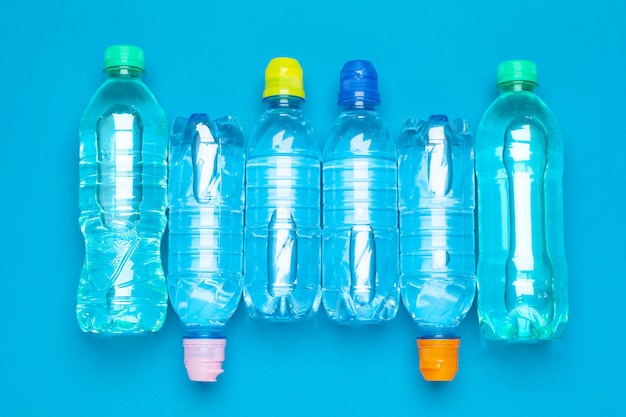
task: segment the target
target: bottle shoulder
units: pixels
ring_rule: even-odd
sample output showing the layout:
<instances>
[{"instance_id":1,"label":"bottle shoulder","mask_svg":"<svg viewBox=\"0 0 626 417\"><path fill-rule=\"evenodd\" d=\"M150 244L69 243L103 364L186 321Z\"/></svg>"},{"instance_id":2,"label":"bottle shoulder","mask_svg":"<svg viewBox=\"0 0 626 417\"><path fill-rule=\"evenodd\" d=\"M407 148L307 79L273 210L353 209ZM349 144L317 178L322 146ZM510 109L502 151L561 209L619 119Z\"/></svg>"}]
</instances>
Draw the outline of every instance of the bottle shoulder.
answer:
<instances>
[{"instance_id":1,"label":"bottle shoulder","mask_svg":"<svg viewBox=\"0 0 626 417\"><path fill-rule=\"evenodd\" d=\"M536 117L549 121L556 118L545 102L536 94L532 92L508 92L500 95L493 101L484 114L480 124L491 119L504 119L524 117Z\"/></svg>"},{"instance_id":2,"label":"bottle shoulder","mask_svg":"<svg viewBox=\"0 0 626 417\"><path fill-rule=\"evenodd\" d=\"M166 118L163 110L150 90L140 79L115 79L109 78L101 85L92 97L82 116L81 125L81 130L90 126L99 117L109 109L114 106L128 106L141 115L143 119L151 120L150 125L159 125L166 126Z\"/></svg>"},{"instance_id":3,"label":"bottle shoulder","mask_svg":"<svg viewBox=\"0 0 626 417\"><path fill-rule=\"evenodd\" d=\"M552 148L562 146L561 131L555 116L545 102L535 92L512 92L504 93L495 99L485 112L478 126L475 141L477 150L485 146L496 138L503 138L506 131L515 126L527 123L541 128L550 139Z\"/></svg>"},{"instance_id":4,"label":"bottle shoulder","mask_svg":"<svg viewBox=\"0 0 626 417\"><path fill-rule=\"evenodd\" d=\"M254 128L250 136L246 149L247 155L253 157L257 154L270 152L275 153L294 152L301 151L319 156L320 152L320 146L311 124L300 109L288 108L275 108L267 110L261 115Z\"/></svg>"},{"instance_id":5,"label":"bottle shoulder","mask_svg":"<svg viewBox=\"0 0 626 417\"><path fill-rule=\"evenodd\" d=\"M325 158L331 157L346 153L353 154L368 154L374 152L378 152L387 153L391 155L395 155L395 146L391 137L389 129L383 119L379 116L377 112L369 111L348 111L340 114L332 127L325 145L323 153Z\"/></svg>"}]
</instances>

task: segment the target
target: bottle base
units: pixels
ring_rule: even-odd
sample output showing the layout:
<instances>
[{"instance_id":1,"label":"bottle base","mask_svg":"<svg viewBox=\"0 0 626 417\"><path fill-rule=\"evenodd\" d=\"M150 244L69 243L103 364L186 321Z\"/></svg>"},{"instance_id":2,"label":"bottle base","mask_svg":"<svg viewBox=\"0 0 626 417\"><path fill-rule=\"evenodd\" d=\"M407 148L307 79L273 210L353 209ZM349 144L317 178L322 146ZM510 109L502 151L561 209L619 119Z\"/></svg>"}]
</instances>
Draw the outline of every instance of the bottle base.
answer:
<instances>
[{"instance_id":1,"label":"bottle base","mask_svg":"<svg viewBox=\"0 0 626 417\"><path fill-rule=\"evenodd\" d=\"M317 289L310 290L299 293L293 292L278 296L271 296L263 289L254 291L247 288L244 291L244 299L248 314L251 318L274 322L287 322L302 321L313 317L316 313L319 307L321 300L321 292Z\"/></svg>"},{"instance_id":2,"label":"bottle base","mask_svg":"<svg viewBox=\"0 0 626 417\"><path fill-rule=\"evenodd\" d=\"M357 299L351 295L349 291L333 291L325 289L323 293L323 302L325 310L329 319L340 324L355 325L361 325L374 324L389 321L395 318L400 304L400 295L398 291L385 297L381 296L377 296L371 301L364 303L359 303Z\"/></svg>"},{"instance_id":3,"label":"bottle base","mask_svg":"<svg viewBox=\"0 0 626 417\"><path fill-rule=\"evenodd\" d=\"M78 304L77 309L77 318L80 329L85 332L104 334L136 334L154 332L160 330L166 320L167 305L151 306L148 307L133 305L86 306Z\"/></svg>"},{"instance_id":4,"label":"bottle base","mask_svg":"<svg viewBox=\"0 0 626 417\"><path fill-rule=\"evenodd\" d=\"M315 312L309 312L302 314L287 314L287 315L267 313L254 308L247 308L248 314L250 318L257 320L279 323L287 323L304 321L310 319L314 316Z\"/></svg>"},{"instance_id":5,"label":"bottle base","mask_svg":"<svg viewBox=\"0 0 626 417\"><path fill-rule=\"evenodd\" d=\"M560 338L565 328L566 322L561 321L545 327L534 327L524 321L520 324L520 320L514 321L509 320L498 323L488 321L481 319L479 321L482 334L489 340L496 341L502 341L512 343L537 343L545 341L554 340Z\"/></svg>"}]
</instances>

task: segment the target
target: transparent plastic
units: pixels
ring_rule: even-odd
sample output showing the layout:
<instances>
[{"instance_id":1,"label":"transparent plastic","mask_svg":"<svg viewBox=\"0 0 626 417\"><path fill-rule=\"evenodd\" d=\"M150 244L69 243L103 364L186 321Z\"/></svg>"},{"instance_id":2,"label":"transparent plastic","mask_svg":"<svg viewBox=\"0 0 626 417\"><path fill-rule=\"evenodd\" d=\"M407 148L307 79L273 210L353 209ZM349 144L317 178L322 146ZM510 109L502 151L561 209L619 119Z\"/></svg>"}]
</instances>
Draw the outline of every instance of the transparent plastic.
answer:
<instances>
[{"instance_id":1,"label":"transparent plastic","mask_svg":"<svg viewBox=\"0 0 626 417\"><path fill-rule=\"evenodd\" d=\"M321 297L321 271L320 188L321 174L319 144L312 134L312 130L301 109L302 98L281 95L265 98L267 108L255 127L246 149L246 189L244 279L244 298L250 317L274 321L291 321L310 317L317 311Z\"/></svg>"},{"instance_id":2,"label":"transparent plastic","mask_svg":"<svg viewBox=\"0 0 626 417\"><path fill-rule=\"evenodd\" d=\"M166 224L167 162L167 128L165 115L152 94L141 80L142 70L120 66L107 69L107 79L94 95L83 115L80 126L80 180L79 189L80 225L85 241L85 259L79 282L77 297L77 317L80 328L85 332L106 333L135 333L159 330L164 323L167 307L167 291L160 253L161 241Z\"/></svg>"},{"instance_id":3,"label":"transparent plastic","mask_svg":"<svg viewBox=\"0 0 626 417\"><path fill-rule=\"evenodd\" d=\"M222 333L223 327L235 311L241 298L243 275L244 142L242 131L237 120L230 116L212 121L204 114L193 114L188 118L177 118L173 126L171 138L169 200L169 249L167 282L171 304L188 331L184 341L187 366L191 380L213 381L221 371L221 362L202 355L209 352L208 346L220 345L223 353L225 343ZM209 374L199 374L194 369L210 362L220 362L207 370ZM189 351L196 349L191 361Z\"/></svg>"},{"instance_id":4,"label":"transparent plastic","mask_svg":"<svg viewBox=\"0 0 626 417\"><path fill-rule=\"evenodd\" d=\"M474 173L473 140L466 121L458 118L449 122L446 116L436 115L425 121L410 119L406 121L398 143L399 186L401 285L404 304L419 328L420 337L431 338L441 337L446 338L454 337L458 326L472 305L476 290L474 238Z\"/></svg>"},{"instance_id":5,"label":"transparent plastic","mask_svg":"<svg viewBox=\"0 0 626 417\"><path fill-rule=\"evenodd\" d=\"M500 95L485 112L476 135L476 171L478 191L478 237L479 253L477 274L479 290L478 295L478 314L482 331L489 339L516 341L546 340L559 337L563 332L568 316L567 272L564 245L562 194L563 148L561 133L554 116L547 106L534 92L536 84L532 82L517 81L500 84Z\"/></svg>"},{"instance_id":6,"label":"transparent plastic","mask_svg":"<svg viewBox=\"0 0 626 417\"><path fill-rule=\"evenodd\" d=\"M348 100L343 103L343 109L334 126L324 148L323 159L323 303L329 318L340 323L372 323L391 320L395 317L400 303L398 267L397 165L394 145L386 126L376 111L377 102L369 100Z\"/></svg>"},{"instance_id":7,"label":"transparent plastic","mask_svg":"<svg viewBox=\"0 0 626 417\"><path fill-rule=\"evenodd\" d=\"M404 305L418 326L421 370L426 380L451 380L456 372L458 341L454 342L457 329L473 303L476 290L474 238L474 168L473 139L466 121L459 119L449 121L445 115L435 115L424 121L410 119L406 121L398 142L400 235L401 291ZM426 356L432 356L437 369L427 369ZM449 370L444 372L443 368L449 366Z\"/></svg>"}]
</instances>

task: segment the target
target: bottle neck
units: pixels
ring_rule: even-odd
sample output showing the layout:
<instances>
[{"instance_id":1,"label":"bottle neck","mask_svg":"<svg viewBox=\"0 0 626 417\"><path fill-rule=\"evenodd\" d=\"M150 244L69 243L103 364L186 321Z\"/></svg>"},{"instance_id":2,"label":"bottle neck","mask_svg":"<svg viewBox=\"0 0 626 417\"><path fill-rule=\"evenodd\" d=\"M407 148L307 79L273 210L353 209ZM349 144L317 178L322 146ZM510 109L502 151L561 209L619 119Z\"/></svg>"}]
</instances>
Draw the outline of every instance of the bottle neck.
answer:
<instances>
[{"instance_id":1,"label":"bottle neck","mask_svg":"<svg viewBox=\"0 0 626 417\"><path fill-rule=\"evenodd\" d=\"M342 111L347 111L359 109L360 110L375 111L379 103L375 100L361 99L353 99L349 100L344 100L339 103L342 107Z\"/></svg>"},{"instance_id":2,"label":"bottle neck","mask_svg":"<svg viewBox=\"0 0 626 417\"><path fill-rule=\"evenodd\" d=\"M537 84L533 82L523 81L515 81L511 82L508 82L498 85L498 89L499 89L501 93L508 92L520 92L524 91L533 92L537 85Z\"/></svg>"},{"instance_id":3,"label":"bottle neck","mask_svg":"<svg viewBox=\"0 0 626 417\"><path fill-rule=\"evenodd\" d=\"M188 325L187 328L187 333L186 338L195 339L213 339L224 338L221 327L214 326L198 325Z\"/></svg>"},{"instance_id":4,"label":"bottle neck","mask_svg":"<svg viewBox=\"0 0 626 417\"><path fill-rule=\"evenodd\" d=\"M105 69L105 73L108 78L126 78L141 79L144 73L142 69L131 67L123 66L125 67L112 67Z\"/></svg>"},{"instance_id":5,"label":"bottle neck","mask_svg":"<svg viewBox=\"0 0 626 417\"><path fill-rule=\"evenodd\" d=\"M283 108L299 109L304 101L304 99L295 96L287 95L280 95L276 96L271 96L264 99L268 109Z\"/></svg>"}]
</instances>

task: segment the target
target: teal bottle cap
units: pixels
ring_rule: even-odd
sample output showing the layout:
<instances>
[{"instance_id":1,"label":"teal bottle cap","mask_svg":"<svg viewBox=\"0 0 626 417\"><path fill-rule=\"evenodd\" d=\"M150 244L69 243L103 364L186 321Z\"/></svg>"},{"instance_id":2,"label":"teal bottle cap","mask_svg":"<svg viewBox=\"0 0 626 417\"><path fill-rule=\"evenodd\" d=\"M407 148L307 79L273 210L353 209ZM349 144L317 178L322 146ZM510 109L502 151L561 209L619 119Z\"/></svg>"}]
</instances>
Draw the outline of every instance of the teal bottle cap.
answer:
<instances>
[{"instance_id":1,"label":"teal bottle cap","mask_svg":"<svg viewBox=\"0 0 626 417\"><path fill-rule=\"evenodd\" d=\"M537 70L534 62L527 60L509 60L499 64L497 71L497 76L498 86L503 84L517 81L526 82L537 84Z\"/></svg>"},{"instance_id":2,"label":"teal bottle cap","mask_svg":"<svg viewBox=\"0 0 626 417\"><path fill-rule=\"evenodd\" d=\"M108 68L117 67L130 67L142 70L144 70L144 53L142 49L136 46L130 45L115 45L109 47L105 50L104 65L105 72Z\"/></svg>"}]
</instances>

